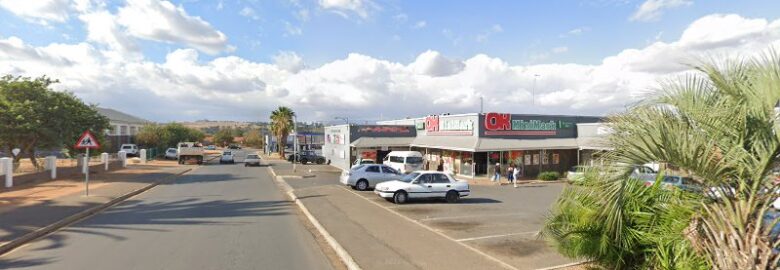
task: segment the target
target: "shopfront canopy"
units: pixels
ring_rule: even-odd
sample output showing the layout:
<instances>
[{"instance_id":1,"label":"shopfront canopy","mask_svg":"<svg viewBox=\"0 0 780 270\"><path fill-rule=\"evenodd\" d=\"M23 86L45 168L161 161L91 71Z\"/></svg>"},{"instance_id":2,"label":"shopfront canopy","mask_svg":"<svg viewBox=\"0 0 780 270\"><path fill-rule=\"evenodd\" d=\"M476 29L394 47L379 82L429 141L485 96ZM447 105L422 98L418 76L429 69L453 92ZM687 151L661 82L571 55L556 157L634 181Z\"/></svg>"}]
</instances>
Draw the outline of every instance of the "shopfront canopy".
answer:
<instances>
[{"instance_id":1,"label":"shopfront canopy","mask_svg":"<svg viewBox=\"0 0 780 270\"><path fill-rule=\"evenodd\" d=\"M361 137L356 140L349 145L357 148L382 147L408 147L415 138L413 137Z\"/></svg>"},{"instance_id":2,"label":"shopfront canopy","mask_svg":"<svg viewBox=\"0 0 780 270\"><path fill-rule=\"evenodd\" d=\"M476 151L482 152L485 151L499 151L522 150L556 149L578 149L577 139L572 138L536 139L537 140L506 139L488 138L481 138L477 144Z\"/></svg>"},{"instance_id":3,"label":"shopfront canopy","mask_svg":"<svg viewBox=\"0 0 780 270\"><path fill-rule=\"evenodd\" d=\"M476 147L478 142L478 138L474 136L422 136L416 138L412 141L411 146L419 147L443 149L449 150L460 151L469 151L473 152Z\"/></svg>"}]
</instances>

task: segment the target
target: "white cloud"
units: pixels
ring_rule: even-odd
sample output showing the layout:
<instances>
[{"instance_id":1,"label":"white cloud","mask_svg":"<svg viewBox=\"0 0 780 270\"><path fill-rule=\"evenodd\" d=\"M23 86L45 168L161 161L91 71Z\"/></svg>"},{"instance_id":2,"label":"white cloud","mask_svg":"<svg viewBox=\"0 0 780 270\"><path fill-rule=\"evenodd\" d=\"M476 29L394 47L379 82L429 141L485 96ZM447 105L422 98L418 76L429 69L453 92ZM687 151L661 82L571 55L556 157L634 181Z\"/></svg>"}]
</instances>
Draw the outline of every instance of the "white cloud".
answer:
<instances>
[{"instance_id":1,"label":"white cloud","mask_svg":"<svg viewBox=\"0 0 780 270\"><path fill-rule=\"evenodd\" d=\"M285 32L284 36L294 36L301 35L302 33L302 28L295 26L289 22L284 20Z\"/></svg>"},{"instance_id":2,"label":"white cloud","mask_svg":"<svg viewBox=\"0 0 780 270\"><path fill-rule=\"evenodd\" d=\"M411 27L414 29L419 29L423 28L427 26L427 22L423 20L417 22Z\"/></svg>"},{"instance_id":3,"label":"white cloud","mask_svg":"<svg viewBox=\"0 0 780 270\"><path fill-rule=\"evenodd\" d=\"M280 68L291 72L296 73L305 68L305 65L302 58L298 54L294 52L288 51L281 51L273 57L274 65Z\"/></svg>"},{"instance_id":4,"label":"white cloud","mask_svg":"<svg viewBox=\"0 0 780 270\"><path fill-rule=\"evenodd\" d=\"M254 20L258 20L259 18L256 13L251 7L246 6L241 10L239 11L239 15L249 18L253 19Z\"/></svg>"},{"instance_id":5,"label":"white cloud","mask_svg":"<svg viewBox=\"0 0 780 270\"><path fill-rule=\"evenodd\" d=\"M172 52L160 63L144 59L115 59L90 43L54 44L39 47L28 44L16 37L0 39L0 74L39 76L45 74L63 81L57 87L71 90L87 101L122 110L155 120L222 119L265 120L263 116L279 105L291 106L305 121L330 119L337 114L362 119L378 118L381 111L386 118L424 115L442 112L473 112L479 110L478 97L485 97L485 107L492 111L524 113L573 114L601 114L617 111L651 93L658 80L688 72L688 67L678 63L688 63L700 56L714 55L720 57L751 55L772 46L780 47L780 20L751 19L735 15L710 15L692 22L676 41L656 42L640 48L626 49L593 65L558 64L516 65L482 53L459 62L432 50L423 52L411 63L394 62L355 53L317 67L307 67L299 55L291 52L281 52L274 57L274 63L260 63L234 56L224 56L202 61L195 49L181 49ZM536 105L531 104L534 74L540 74L536 86ZM171 115L171 111L187 112Z\"/></svg>"},{"instance_id":6,"label":"white cloud","mask_svg":"<svg viewBox=\"0 0 780 270\"><path fill-rule=\"evenodd\" d=\"M329 10L338 14L345 18L349 17L348 13L353 13L364 19L368 18L370 11L377 9L379 7L370 0L319 0L318 2L320 7L326 10Z\"/></svg>"},{"instance_id":7,"label":"white cloud","mask_svg":"<svg viewBox=\"0 0 780 270\"><path fill-rule=\"evenodd\" d=\"M503 28L502 26L498 24L494 24L489 28L476 36L475 40L478 42L484 42L488 40L490 36L494 34L503 32Z\"/></svg>"},{"instance_id":8,"label":"white cloud","mask_svg":"<svg viewBox=\"0 0 780 270\"><path fill-rule=\"evenodd\" d=\"M399 23L405 23L408 19L408 15L404 13L400 13L394 16L393 17L394 20Z\"/></svg>"},{"instance_id":9,"label":"white cloud","mask_svg":"<svg viewBox=\"0 0 780 270\"><path fill-rule=\"evenodd\" d=\"M134 37L162 42L185 44L204 52L214 54L232 49L227 42L227 37L221 32L216 30L207 22L196 16L189 16L182 6L174 6L171 2L155 0L128 0L126 5L120 8L117 17L117 22L126 28L128 33Z\"/></svg>"},{"instance_id":10,"label":"white cloud","mask_svg":"<svg viewBox=\"0 0 780 270\"><path fill-rule=\"evenodd\" d=\"M666 9L671 9L683 6L689 6L693 4L693 0L647 0L642 3L636 11L630 18L630 20L635 21L651 21L658 20Z\"/></svg>"},{"instance_id":11,"label":"white cloud","mask_svg":"<svg viewBox=\"0 0 780 270\"><path fill-rule=\"evenodd\" d=\"M57 22L61 23L68 20L69 0L0 0L0 7L1 7L18 16L23 18L28 21L44 25L48 25L51 22Z\"/></svg>"},{"instance_id":12,"label":"white cloud","mask_svg":"<svg viewBox=\"0 0 780 270\"><path fill-rule=\"evenodd\" d=\"M586 32L590 31L590 28L588 27L577 27L579 28L574 28L566 32L559 35L560 38L564 38L572 36L577 36L581 35Z\"/></svg>"},{"instance_id":13,"label":"white cloud","mask_svg":"<svg viewBox=\"0 0 780 270\"><path fill-rule=\"evenodd\" d=\"M564 53L568 51L569 50L568 47L564 46L558 46L560 47L556 47L551 50L552 52L557 54L560 53Z\"/></svg>"}]
</instances>

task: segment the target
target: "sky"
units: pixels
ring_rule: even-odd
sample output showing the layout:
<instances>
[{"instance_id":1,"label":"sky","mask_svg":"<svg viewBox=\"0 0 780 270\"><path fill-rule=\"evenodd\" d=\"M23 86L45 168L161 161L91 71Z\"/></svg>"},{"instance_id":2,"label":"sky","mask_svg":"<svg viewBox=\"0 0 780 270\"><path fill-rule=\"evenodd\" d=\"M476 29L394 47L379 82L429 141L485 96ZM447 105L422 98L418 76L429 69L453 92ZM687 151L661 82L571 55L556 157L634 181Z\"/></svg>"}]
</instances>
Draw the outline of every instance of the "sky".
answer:
<instances>
[{"instance_id":1,"label":"sky","mask_svg":"<svg viewBox=\"0 0 780 270\"><path fill-rule=\"evenodd\" d=\"M34 77L45 75L59 80L54 89L73 92L84 101L160 122L201 120L267 121L270 112L279 106L288 106L297 113L299 120L332 123L338 117L360 122L424 116L434 114L479 112L481 102L485 112L588 115L605 115L618 112L658 91L660 82L691 74L691 66L706 60L756 56L780 45L780 1L672 0L471 1L459 0L402 1L398 0L197 0L166 1L152 0L0 0L0 74Z\"/></svg>"}]
</instances>

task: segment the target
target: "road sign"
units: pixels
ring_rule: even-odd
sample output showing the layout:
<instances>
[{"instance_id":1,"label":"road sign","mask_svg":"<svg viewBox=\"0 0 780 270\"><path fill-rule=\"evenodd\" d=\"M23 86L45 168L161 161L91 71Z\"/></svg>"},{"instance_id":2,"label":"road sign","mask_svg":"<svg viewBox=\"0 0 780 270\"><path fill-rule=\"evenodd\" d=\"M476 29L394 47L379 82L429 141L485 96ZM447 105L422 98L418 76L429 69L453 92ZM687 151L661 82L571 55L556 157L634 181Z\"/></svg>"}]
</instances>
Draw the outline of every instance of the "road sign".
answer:
<instances>
[{"instance_id":1,"label":"road sign","mask_svg":"<svg viewBox=\"0 0 780 270\"><path fill-rule=\"evenodd\" d=\"M85 131L80 137L77 141L74 147L77 149L96 149L100 147L99 143L96 139L89 131Z\"/></svg>"}]
</instances>

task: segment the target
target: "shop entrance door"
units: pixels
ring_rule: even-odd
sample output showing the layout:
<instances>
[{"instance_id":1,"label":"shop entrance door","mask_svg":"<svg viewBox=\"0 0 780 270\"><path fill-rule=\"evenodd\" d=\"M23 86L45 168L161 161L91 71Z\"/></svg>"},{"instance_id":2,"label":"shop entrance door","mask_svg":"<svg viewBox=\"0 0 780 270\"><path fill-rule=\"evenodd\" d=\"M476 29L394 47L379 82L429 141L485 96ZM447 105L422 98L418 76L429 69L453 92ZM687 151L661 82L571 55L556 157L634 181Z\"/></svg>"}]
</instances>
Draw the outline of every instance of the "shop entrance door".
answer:
<instances>
[{"instance_id":1,"label":"shop entrance door","mask_svg":"<svg viewBox=\"0 0 780 270\"><path fill-rule=\"evenodd\" d=\"M376 160L377 164L381 164L386 156L392 151L389 151L377 150Z\"/></svg>"},{"instance_id":2,"label":"shop entrance door","mask_svg":"<svg viewBox=\"0 0 780 270\"><path fill-rule=\"evenodd\" d=\"M486 166L488 161L487 160L487 153L485 152L475 152L474 155L474 160L473 158L475 170L474 175L487 175L487 168Z\"/></svg>"}]
</instances>

